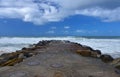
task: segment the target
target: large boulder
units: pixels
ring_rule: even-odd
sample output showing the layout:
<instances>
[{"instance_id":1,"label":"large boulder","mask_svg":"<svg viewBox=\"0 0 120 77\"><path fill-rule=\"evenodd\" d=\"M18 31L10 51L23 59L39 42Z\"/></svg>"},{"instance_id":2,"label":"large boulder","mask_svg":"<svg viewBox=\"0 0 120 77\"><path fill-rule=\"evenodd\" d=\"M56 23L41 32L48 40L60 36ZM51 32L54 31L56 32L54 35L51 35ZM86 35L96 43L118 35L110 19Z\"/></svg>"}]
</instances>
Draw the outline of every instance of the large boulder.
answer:
<instances>
[{"instance_id":1,"label":"large boulder","mask_svg":"<svg viewBox=\"0 0 120 77\"><path fill-rule=\"evenodd\" d=\"M35 47L28 48L24 47L24 48L21 49L27 51L32 51L38 49Z\"/></svg>"},{"instance_id":2,"label":"large boulder","mask_svg":"<svg viewBox=\"0 0 120 77\"><path fill-rule=\"evenodd\" d=\"M25 47L21 49L23 50L18 50L15 52L9 53L5 53L0 56L0 66L4 66L13 65L18 62L22 61L22 59L23 59L34 56L35 55L39 53L37 52L35 52L35 50L43 48L43 46L41 47L42 46L38 46L36 47L27 48ZM34 52L33 53L33 51L34 51Z\"/></svg>"},{"instance_id":3,"label":"large boulder","mask_svg":"<svg viewBox=\"0 0 120 77\"><path fill-rule=\"evenodd\" d=\"M101 51L99 50L94 50L92 51L91 52L91 57L100 58L101 54Z\"/></svg>"},{"instance_id":4,"label":"large boulder","mask_svg":"<svg viewBox=\"0 0 120 77\"><path fill-rule=\"evenodd\" d=\"M91 47L84 45L81 46L86 50L94 51Z\"/></svg>"},{"instance_id":5,"label":"large boulder","mask_svg":"<svg viewBox=\"0 0 120 77\"><path fill-rule=\"evenodd\" d=\"M50 43L52 41L48 41L42 40L44 41L39 41L35 46L35 47L40 46L44 46Z\"/></svg>"},{"instance_id":6,"label":"large boulder","mask_svg":"<svg viewBox=\"0 0 120 77\"><path fill-rule=\"evenodd\" d=\"M101 52L98 50L94 50L92 51L88 49L89 50L77 50L76 53L81 54L79 55L90 57L99 58L101 56Z\"/></svg>"},{"instance_id":7,"label":"large boulder","mask_svg":"<svg viewBox=\"0 0 120 77\"><path fill-rule=\"evenodd\" d=\"M11 59L4 63L0 64L0 66L12 66L18 63L23 61L23 58L13 58L15 59Z\"/></svg>"},{"instance_id":8,"label":"large boulder","mask_svg":"<svg viewBox=\"0 0 120 77\"><path fill-rule=\"evenodd\" d=\"M90 57L91 55L91 51L87 50L77 50L76 54L77 53L80 54L82 56Z\"/></svg>"},{"instance_id":9,"label":"large boulder","mask_svg":"<svg viewBox=\"0 0 120 77\"><path fill-rule=\"evenodd\" d=\"M95 53L96 51L96 53L101 55L102 54L100 50L94 50Z\"/></svg>"},{"instance_id":10,"label":"large boulder","mask_svg":"<svg viewBox=\"0 0 120 77\"><path fill-rule=\"evenodd\" d=\"M100 58L103 62L108 63L112 62L114 60L113 57L112 57L109 55L104 54L100 56Z\"/></svg>"},{"instance_id":11,"label":"large boulder","mask_svg":"<svg viewBox=\"0 0 120 77\"><path fill-rule=\"evenodd\" d=\"M120 70L120 58L116 58L118 59L114 59L110 64L116 68Z\"/></svg>"},{"instance_id":12,"label":"large boulder","mask_svg":"<svg viewBox=\"0 0 120 77\"><path fill-rule=\"evenodd\" d=\"M19 51L18 53L14 52L10 53L5 53L0 56L0 65L8 61L9 60L16 58L19 56Z\"/></svg>"}]
</instances>

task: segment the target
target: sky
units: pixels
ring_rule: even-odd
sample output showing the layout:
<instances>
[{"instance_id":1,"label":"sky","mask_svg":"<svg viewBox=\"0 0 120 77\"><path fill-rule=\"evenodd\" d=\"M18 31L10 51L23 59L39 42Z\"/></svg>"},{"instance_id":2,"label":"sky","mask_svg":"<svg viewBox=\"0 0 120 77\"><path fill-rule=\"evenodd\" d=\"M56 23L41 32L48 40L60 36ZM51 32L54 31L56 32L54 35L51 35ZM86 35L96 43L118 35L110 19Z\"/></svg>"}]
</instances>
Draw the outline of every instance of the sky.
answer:
<instances>
[{"instance_id":1,"label":"sky","mask_svg":"<svg viewBox=\"0 0 120 77\"><path fill-rule=\"evenodd\" d=\"M0 0L0 36L120 36L120 1L118 0Z\"/></svg>"}]
</instances>

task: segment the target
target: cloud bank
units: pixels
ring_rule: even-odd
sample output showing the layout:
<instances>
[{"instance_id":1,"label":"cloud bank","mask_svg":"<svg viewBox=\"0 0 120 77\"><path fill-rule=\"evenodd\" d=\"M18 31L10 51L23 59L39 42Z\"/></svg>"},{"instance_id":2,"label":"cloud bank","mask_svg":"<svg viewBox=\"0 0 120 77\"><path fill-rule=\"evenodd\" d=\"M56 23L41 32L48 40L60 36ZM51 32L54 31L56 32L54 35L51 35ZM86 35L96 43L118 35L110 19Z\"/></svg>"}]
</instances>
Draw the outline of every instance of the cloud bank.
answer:
<instances>
[{"instance_id":1,"label":"cloud bank","mask_svg":"<svg viewBox=\"0 0 120 77\"><path fill-rule=\"evenodd\" d=\"M9 18L20 19L26 22L31 22L35 24L41 25L42 24L50 22L56 22L62 20L67 17L74 15L83 15L97 17L101 18L104 21L110 22L111 21L120 21L120 1L118 0L0 0L0 18Z\"/></svg>"}]
</instances>

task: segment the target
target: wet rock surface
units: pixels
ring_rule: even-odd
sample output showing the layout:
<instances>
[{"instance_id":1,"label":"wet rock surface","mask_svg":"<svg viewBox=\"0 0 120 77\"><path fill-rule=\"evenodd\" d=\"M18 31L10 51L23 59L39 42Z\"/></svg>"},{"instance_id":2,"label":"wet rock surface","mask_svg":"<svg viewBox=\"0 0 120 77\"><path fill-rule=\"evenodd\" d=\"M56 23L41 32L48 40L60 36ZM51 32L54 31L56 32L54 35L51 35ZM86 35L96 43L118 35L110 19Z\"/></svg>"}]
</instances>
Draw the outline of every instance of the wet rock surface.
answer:
<instances>
[{"instance_id":1,"label":"wet rock surface","mask_svg":"<svg viewBox=\"0 0 120 77\"><path fill-rule=\"evenodd\" d=\"M53 40L49 41L41 41L37 44L33 44L35 45L29 48L24 48L21 50L11 53L4 54L0 56L0 77L120 77L120 71L117 69L113 67L120 60L113 60L113 58L111 56L107 55L102 56L104 55L99 51L101 50L95 50L87 46L84 46L80 44L74 43L67 41L59 41ZM110 62L112 64L105 63L104 61ZM12 67L7 67L10 66Z\"/></svg>"}]
</instances>

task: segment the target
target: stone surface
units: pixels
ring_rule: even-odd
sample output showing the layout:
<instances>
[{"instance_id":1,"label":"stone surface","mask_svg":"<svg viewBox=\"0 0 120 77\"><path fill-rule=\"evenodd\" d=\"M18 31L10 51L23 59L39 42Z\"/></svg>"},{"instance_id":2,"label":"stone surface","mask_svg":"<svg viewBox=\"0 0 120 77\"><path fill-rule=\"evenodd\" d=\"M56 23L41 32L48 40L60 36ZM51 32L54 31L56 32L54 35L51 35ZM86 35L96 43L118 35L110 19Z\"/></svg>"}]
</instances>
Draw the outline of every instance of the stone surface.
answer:
<instances>
[{"instance_id":1,"label":"stone surface","mask_svg":"<svg viewBox=\"0 0 120 77\"><path fill-rule=\"evenodd\" d=\"M30 61L32 62L28 62L27 65L31 66L35 66L40 64L40 62L38 61Z\"/></svg>"},{"instance_id":2,"label":"stone surface","mask_svg":"<svg viewBox=\"0 0 120 77\"><path fill-rule=\"evenodd\" d=\"M27 73L19 71L15 71L15 72L10 73L9 77L26 77L26 75Z\"/></svg>"},{"instance_id":3,"label":"stone surface","mask_svg":"<svg viewBox=\"0 0 120 77\"><path fill-rule=\"evenodd\" d=\"M16 66L11 67L11 69L2 68L3 70L2 72L0 69L0 77L120 77L119 71L112 67L112 66L101 61L100 59L91 57L91 52L94 52L89 49L88 49L89 52L90 50L90 55L87 51L87 49L85 48L81 45L74 43L63 41L53 41L51 42L46 42L38 45L46 46L44 47L46 48L38 48L34 50L26 51L27 50L20 52L22 53L26 52L31 53L37 53L36 55L29 57L25 59L21 62L20 63L15 65ZM90 56L88 57L80 56L82 55L75 52L79 50L81 51L79 52L83 54L83 50L84 52L86 49L85 55Z\"/></svg>"},{"instance_id":4,"label":"stone surface","mask_svg":"<svg viewBox=\"0 0 120 77\"><path fill-rule=\"evenodd\" d=\"M56 63L49 65L54 68L59 68L63 67L63 64L61 63Z\"/></svg>"}]
</instances>

